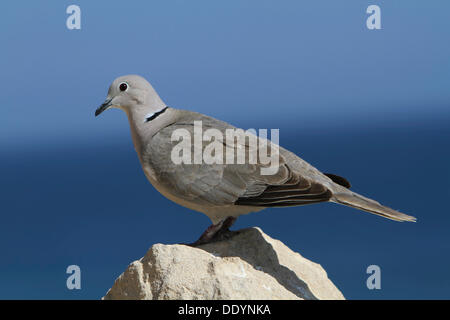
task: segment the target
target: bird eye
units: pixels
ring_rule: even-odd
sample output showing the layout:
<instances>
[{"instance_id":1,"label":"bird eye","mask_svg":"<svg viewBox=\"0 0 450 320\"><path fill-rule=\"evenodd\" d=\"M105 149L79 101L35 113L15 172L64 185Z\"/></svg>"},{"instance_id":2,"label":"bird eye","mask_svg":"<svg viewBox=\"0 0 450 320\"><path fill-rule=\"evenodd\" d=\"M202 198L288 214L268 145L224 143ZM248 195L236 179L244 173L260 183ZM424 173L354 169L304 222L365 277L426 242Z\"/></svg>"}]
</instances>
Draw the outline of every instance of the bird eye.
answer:
<instances>
[{"instance_id":1,"label":"bird eye","mask_svg":"<svg viewBox=\"0 0 450 320\"><path fill-rule=\"evenodd\" d=\"M119 89L121 91L126 91L128 88L128 84L124 82L122 82L121 84L120 82Z\"/></svg>"}]
</instances>

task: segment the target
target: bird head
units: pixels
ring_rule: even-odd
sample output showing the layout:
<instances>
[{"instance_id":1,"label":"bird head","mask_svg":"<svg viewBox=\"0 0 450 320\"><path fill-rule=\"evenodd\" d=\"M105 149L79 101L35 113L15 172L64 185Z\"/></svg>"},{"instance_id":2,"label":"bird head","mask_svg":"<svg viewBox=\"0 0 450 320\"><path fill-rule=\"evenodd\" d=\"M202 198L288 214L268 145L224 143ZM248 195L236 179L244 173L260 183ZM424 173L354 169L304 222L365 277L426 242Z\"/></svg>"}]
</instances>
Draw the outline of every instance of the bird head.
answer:
<instances>
[{"instance_id":1,"label":"bird head","mask_svg":"<svg viewBox=\"0 0 450 320\"><path fill-rule=\"evenodd\" d=\"M109 88L106 100L95 110L95 116L99 115L104 111L110 108L118 108L124 110L127 114L131 113L134 109L145 106L148 111L152 111L152 109L158 110L164 105L156 92L147 80L140 76L136 75L128 75L119 77L113 81Z\"/></svg>"}]
</instances>

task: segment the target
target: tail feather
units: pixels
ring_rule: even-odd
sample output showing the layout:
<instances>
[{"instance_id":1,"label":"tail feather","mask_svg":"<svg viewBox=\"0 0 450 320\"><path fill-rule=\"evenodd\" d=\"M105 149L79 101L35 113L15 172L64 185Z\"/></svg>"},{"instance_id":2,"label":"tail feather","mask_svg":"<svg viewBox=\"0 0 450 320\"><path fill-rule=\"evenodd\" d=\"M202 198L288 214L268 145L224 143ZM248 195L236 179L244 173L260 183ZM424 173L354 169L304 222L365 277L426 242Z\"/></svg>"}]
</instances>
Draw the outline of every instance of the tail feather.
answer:
<instances>
[{"instance_id":1,"label":"tail feather","mask_svg":"<svg viewBox=\"0 0 450 320\"><path fill-rule=\"evenodd\" d=\"M363 196L353 192L349 193L339 193L333 194L331 201L365 211L387 218L393 220L402 222L404 221L415 222L416 218L412 216L407 215L395 210L382 205L376 201Z\"/></svg>"}]
</instances>

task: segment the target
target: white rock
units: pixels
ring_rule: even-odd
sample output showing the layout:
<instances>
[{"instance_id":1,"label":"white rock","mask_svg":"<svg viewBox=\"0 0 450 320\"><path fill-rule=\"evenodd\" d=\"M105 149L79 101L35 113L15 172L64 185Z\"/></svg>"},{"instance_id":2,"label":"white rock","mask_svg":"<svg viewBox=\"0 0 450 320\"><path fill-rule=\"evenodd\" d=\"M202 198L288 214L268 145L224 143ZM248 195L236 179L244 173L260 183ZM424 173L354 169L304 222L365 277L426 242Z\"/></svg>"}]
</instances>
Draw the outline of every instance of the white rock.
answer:
<instances>
[{"instance_id":1,"label":"white rock","mask_svg":"<svg viewBox=\"0 0 450 320\"><path fill-rule=\"evenodd\" d=\"M327 273L319 264L309 261L291 250L279 241L271 238L257 228L239 230L231 239L195 247L183 245L170 245L154 244L143 258L130 264L126 271L119 277L103 299L309 299L345 299L342 294L327 277Z\"/></svg>"}]
</instances>

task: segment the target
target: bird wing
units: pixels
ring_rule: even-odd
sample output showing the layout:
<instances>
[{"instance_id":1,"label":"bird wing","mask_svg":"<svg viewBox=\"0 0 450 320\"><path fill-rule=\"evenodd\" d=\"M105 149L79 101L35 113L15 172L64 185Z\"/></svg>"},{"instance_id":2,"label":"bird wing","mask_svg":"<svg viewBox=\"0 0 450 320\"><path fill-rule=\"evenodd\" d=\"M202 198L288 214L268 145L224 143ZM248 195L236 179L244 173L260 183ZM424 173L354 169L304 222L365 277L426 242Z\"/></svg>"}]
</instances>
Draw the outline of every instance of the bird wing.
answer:
<instances>
[{"instance_id":1,"label":"bird wing","mask_svg":"<svg viewBox=\"0 0 450 320\"><path fill-rule=\"evenodd\" d=\"M222 164L217 163L207 164L203 161L199 164L191 163L174 164L171 157L172 150L180 141L172 141L172 136L175 130L180 129L194 137L194 121L202 121L203 132L209 129L216 129L225 137L225 129L237 129L224 122L197 113L189 112L156 133L145 147L143 155L144 162L152 167L158 181L171 192L178 197L190 201L209 206L238 205L265 207L280 206L294 206L330 200L331 194L326 185L317 181L316 174L321 175L326 180L332 181L321 174L319 171L285 149L279 148L279 159L277 173L268 175L263 174L261 169L266 168L270 165L262 162L259 156L255 163L248 163L248 154L255 151L255 145L250 144L248 139L236 139L232 145L226 140L219 141L224 147ZM244 164L237 164L237 149L244 149L247 156ZM226 163L225 155L230 149L234 149L234 160L232 164ZM261 146L259 142L262 138L257 138L256 150L258 153ZM202 144L202 153L210 142ZM194 152L193 142L190 149L191 157ZM238 135L246 134L242 131L233 131Z\"/></svg>"}]
</instances>

